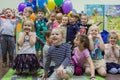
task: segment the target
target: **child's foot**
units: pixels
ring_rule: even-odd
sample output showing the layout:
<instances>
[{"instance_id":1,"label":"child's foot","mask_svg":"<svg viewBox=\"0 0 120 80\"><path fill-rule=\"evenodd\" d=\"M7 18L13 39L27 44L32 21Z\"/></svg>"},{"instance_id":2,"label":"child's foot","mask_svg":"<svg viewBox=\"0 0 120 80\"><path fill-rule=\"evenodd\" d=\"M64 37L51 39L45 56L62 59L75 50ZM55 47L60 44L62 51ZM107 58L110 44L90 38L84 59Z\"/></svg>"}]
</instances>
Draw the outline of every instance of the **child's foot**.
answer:
<instances>
[{"instance_id":1,"label":"child's foot","mask_svg":"<svg viewBox=\"0 0 120 80\"><path fill-rule=\"evenodd\" d=\"M8 63L2 63L2 68L6 68L7 64Z\"/></svg>"}]
</instances>

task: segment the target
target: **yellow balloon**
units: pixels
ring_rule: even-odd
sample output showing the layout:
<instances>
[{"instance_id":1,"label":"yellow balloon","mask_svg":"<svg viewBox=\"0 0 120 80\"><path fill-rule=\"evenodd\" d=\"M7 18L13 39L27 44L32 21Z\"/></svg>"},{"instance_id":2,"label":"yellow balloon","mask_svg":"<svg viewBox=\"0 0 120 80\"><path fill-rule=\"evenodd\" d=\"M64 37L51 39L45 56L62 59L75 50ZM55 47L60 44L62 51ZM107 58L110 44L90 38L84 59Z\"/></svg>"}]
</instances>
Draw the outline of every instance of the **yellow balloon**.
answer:
<instances>
[{"instance_id":1,"label":"yellow balloon","mask_svg":"<svg viewBox=\"0 0 120 80\"><path fill-rule=\"evenodd\" d=\"M51 11L55 8L55 4L54 0L48 0L48 2L47 6L50 11Z\"/></svg>"},{"instance_id":2,"label":"yellow balloon","mask_svg":"<svg viewBox=\"0 0 120 80\"><path fill-rule=\"evenodd\" d=\"M35 13L32 13L32 15L30 17L34 22L36 18Z\"/></svg>"},{"instance_id":3,"label":"yellow balloon","mask_svg":"<svg viewBox=\"0 0 120 80\"><path fill-rule=\"evenodd\" d=\"M68 16L69 18L72 13L72 11L70 11L67 16Z\"/></svg>"}]
</instances>

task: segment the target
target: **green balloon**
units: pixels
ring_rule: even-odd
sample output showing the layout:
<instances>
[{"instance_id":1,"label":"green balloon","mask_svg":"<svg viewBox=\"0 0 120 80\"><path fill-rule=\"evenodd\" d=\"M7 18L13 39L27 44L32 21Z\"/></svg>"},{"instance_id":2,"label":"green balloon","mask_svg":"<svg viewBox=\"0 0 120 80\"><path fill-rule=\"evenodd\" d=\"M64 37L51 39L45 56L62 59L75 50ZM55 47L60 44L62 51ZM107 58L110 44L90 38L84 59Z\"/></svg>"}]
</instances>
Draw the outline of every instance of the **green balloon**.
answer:
<instances>
[{"instance_id":1,"label":"green balloon","mask_svg":"<svg viewBox=\"0 0 120 80\"><path fill-rule=\"evenodd\" d=\"M59 7L62 5L63 1L64 0L54 0L55 4Z\"/></svg>"}]
</instances>

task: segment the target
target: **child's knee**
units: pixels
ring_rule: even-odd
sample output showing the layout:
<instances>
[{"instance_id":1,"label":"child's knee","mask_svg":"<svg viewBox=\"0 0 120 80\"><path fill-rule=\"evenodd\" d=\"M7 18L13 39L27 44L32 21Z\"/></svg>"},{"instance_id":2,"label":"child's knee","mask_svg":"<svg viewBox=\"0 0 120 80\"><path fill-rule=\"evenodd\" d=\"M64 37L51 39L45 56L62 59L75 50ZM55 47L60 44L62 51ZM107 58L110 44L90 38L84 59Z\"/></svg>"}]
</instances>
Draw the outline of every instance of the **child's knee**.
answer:
<instances>
[{"instance_id":1,"label":"child's knee","mask_svg":"<svg viewBox=\"0 0 120 80\"><path fill-rule=\"evenodd\" d=\"M89 75L91 74L91 72L90 68L86 68L85 71L86 74Z\"/></svg>"},{"instance_id":2,"label":"child's knee","mask_svg":"<svg viewBox=\"0 0 120 80\"><path fill-rule=\"evenodd\" d=\"M105 68L102 67L97 70L98 74L99 74L104 77L105 77L107 73L106 72Z\"/></svg>"}]
</instances>

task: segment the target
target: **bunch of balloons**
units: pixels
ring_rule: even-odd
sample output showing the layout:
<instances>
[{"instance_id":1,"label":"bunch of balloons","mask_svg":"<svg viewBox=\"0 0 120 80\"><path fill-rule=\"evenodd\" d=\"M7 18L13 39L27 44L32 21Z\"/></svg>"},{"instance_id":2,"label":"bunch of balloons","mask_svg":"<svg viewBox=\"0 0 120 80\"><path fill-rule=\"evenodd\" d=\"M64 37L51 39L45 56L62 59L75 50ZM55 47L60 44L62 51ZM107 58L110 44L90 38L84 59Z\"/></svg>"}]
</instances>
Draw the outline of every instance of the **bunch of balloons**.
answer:
<instances>
[{"instance_id":1,"label":"bunch of balloons","mask_svg":"<svg viewBox=\"0 0 120 80\"><path fill-rule=\"evenodd\" d=\"M18 10L19 12L23 12L24 8L28 7L28 6L32 7L32 8L35 13L37 5L36 4L36 0L25 0L25 2L21 2L18 6Z\"/></svg>"},{"instance_id":2,"label":"bunch of balloons","mask_svg":"<svg viewBox=\"0 0 120 80\"><path fill-rule=\"evenodd\" d=\"M36 7L39 6L37 7L44 9L45 8L44 4L45 2L47 6L50 11L54 10L55 8L55 6L60 7L62 7L63 12L66 14L68 14L71 10L72 12L72 6L73 8L72 3L70 0L37 0L39 1L33 0L25 0L25 2L21 2L18 6L18 10L19 12L23 12L24 8L28 6L31 6L34 12L35 10L36 12ZM38 5L37 4L36 6L36 2L38 2Z\"/></svg>"}]
</instances>

